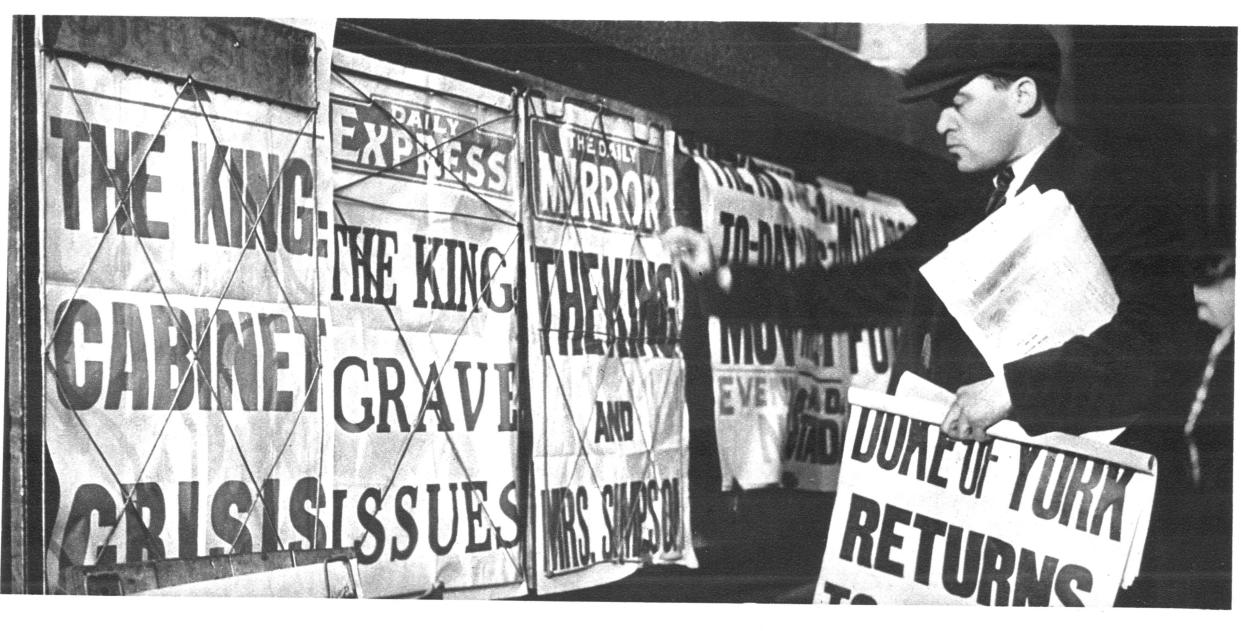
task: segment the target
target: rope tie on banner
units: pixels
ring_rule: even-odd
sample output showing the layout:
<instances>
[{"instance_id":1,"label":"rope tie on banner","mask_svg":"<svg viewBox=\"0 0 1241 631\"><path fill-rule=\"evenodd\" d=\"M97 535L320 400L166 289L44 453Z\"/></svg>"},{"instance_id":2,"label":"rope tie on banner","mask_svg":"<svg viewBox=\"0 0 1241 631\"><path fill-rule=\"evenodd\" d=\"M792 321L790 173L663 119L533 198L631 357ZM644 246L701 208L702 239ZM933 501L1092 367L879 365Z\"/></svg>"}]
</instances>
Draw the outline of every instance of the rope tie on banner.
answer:
<instances>
[{"instance_id":1,"label":"rope tie on banner","mask_svg":"<svg viewBox=\"0 0 1241 631\"><path fill-rule=\"evenodd\" d=\"M491 202L466 182L447 169L434 149L474 131L499 122L513 119L513 114L497 117L481 124L430 148L418 141L413 133L373 98L341 73L334 72L335 76L343 81L409 135L422 151L408 160L414 160L429 154L444 171L450 173L465 190L509 221L505 224L517 226L517 220ZM410 344L391 306L381 302L423 392L423 396L413 426L419 425L424 421L433 391L442 379L443 371L437 371L435 378L428 384L414 359ZM455 335L444 361L445 365L452 360L458 344L482 300L488 295L498 275L493 274L487 280ZM377 506L381 508L393 486L412 444L415 433L411 431L402 444L401 450L381 493ZM448 443L455 462L460 469L473 493L477 493L471 472L453 436L445 431L444 436ZM524 578L524 567L515 558L509 547L497 546L503 550L517 573ZM482 496L477 496L478 504L489 523L494 526L495 522ZM500 258L505 264L520 234L518 230ZM435 314L423 332L430 339L431 332L440 321L442 314ZM377 171L336 189L333 193L355 185L362 181L383 174ZM333 204L338 222L347 228L351 226L344 216L339 204ZM378 281L369 266L363 266L368 281L373 283ZM350 243L350 253L357 256L360 252L357 243ZM354 201L367 204L363 199ZM390 167L382 172L391 172Z\"/></svg>"}]
</instances>

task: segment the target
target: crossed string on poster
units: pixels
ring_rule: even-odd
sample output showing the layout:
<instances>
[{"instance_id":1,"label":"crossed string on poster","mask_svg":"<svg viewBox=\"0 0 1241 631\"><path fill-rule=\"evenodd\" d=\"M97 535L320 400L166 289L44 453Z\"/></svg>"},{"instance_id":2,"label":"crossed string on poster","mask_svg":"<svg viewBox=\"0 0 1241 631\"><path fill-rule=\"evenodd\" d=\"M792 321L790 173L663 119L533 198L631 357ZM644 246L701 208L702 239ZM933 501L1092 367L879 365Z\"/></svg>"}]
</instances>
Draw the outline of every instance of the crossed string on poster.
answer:
<instances>
[{"instance_id":1,"label":"crossed string on poster","mask_svg":"<svg viewBox=\"0 0 1241 631\"><path fill-rule=\"evenodd\" d=\"M570 424L573 428L578 447L568 479L574 479L583 461L590 474L591 482L598 493L603 491L590 456L583 430L594 422L598 407L593 405L584 425L577 422L560 370L553 355L543 355L544 367L549 365ZM614 352L617 344L622 341L618 336L609 334L606 348L603 354L605 365L592 389L596 394L608 372L606 364L615 362L625 380L630 399L634 401L634 384L621 358ZM579 220L570 213L565 213L553 265L557 269L561 264L568 231L572 228L578 251L586 251L581 235ZM655 461L652 440L647 437L638 405L634 407L635 423L639 429L645 460L641 476L644 480L653 468L657 477L662 477ZM555 331L551 326L550 297L554 293L560 274L555 274L539 304L539 333L542 338ZM546 448L548 444L548 425L547 406L544 405L542 422L544 451L542 472L544 488L551 488L551 482ZM557 183L567 206L572 207L580 190L580 183L565 178ZM605 143L611 143L604 124L605 116L610 112L600 103L590 126L592 132L596 130ZM611 533L614 541L623 541L631 534L636 522L637 503L632 503L629 518L622 520L624 525L620 533ZM592 564L555 571L545 569L544 574L548 578L582 571L596 564L609 561L598 561ZM642 242L640 230L635 227L633 231L634 246L645 262L652 262ZM656 409L664 407L669 397L672 384L665 380L663 392ZM548 372L545 368L542 372L544 399L549 389ZM549 540L544 539L544 558L550 558L552 553ZM626 210L632 216L632 203L627 196L621 195ZM645 301L654 297L654 293L649 286L639 299ZM525 96L527 112L533 112L532 97L528 92ZM617 166L618 159L609 152L603 152L613 167ZM529 205L533 209L534 185L528 185ZM652 434L659 436L659 419L657 415L652 426ZM679 468L684 469L685 448L677 451L681 460ZM531 247L537 246L537 231L531 231ZM593 286L597 296L604 294L595 282ZM533 178L533 169L528 171L528 184ZM527 124L527 133L533 134L533 126ZM625 562L618 558L617 563Z\"/></svg>"},{"instance_id":2,"label":"crossed string on poster","mask_svg":"<svg viewBox=\"0 0 1241 631\"><path fill-rule=\"evenodd\" d=\"M280 178L275 178L258 208L254 208L242 191L239 182L241 176L234 170L236 166L230 163L227 170L230 185L251 223L251 227L225 286L220 290L215 307L201 337L195 342L180 319L175 318L177 334L183 344L192 349L190 366L183 372L174 399L178 399L195 371L208 372L200 363L199 354L220 308L234 281L246 254L257 243L274 282L281 292L282 299L291 314L296 316L292 303L270 256L262 235L258 230ZM199 92L204 88L196 83L192 76L187 76L177 91L161 122L142 151L140 159L135 162L125 186L119 186L113 173L107 172L115 190L120 191L116 206L88 264L75 285L70 303L76 298L96 262L105 242L111 235L112 226L120 223L120 227L132 222L129 209L130 191L134 181L134 176L142 172L153 145L163 132L173 112L188 113L177 108L188 91L197 106L197 113L207 127L217 148L221 145L212 122L213 116L206 111L204 101L210 101ZM133 503L136 492L158 448L172 415L172 410L165 416L130 490L126 490L126 484L121 480L112 463L76 410L70 410L81 430L119 488L124 499L103 544L108 546L119 527L121 518L128 513L133 518L126 521L138 525L151 548L157 547L157 542ZM218 393L208 380L202 380L220 410L220 415L245 470L255 496L262 507L266 519L272 519L270 498L265 497L263 485L259 483L242 444L239 440ZM297 411L294 421L265 477L269 477L281 460L306 408L312 393L317 392L322 370L322 355L319 331L314 331L314 372L307 388L307 393ZM418 146L419 153L406 160L415 160L429 153L443 167L440 156L434 151L452 138L432 147L427 147L388 111L377 103L369 95L365 95L371 103L408 134ZM291 144L281 170L281 176L302 137L311 128L311 146L317 146L317 108L309 113ZM147 249L142 234L134 234L136 242L145 259L147 266L165 304L172 311L172 305L158 270ZM412 353L404 334L397 325L394 313L385 305L403 348L425 393L432 391L436 383L428 384L412 360ZM58 58L52 57L67 91L73 100L80 124L89 129L90 123L79 101L77 92L70 83ZM412 433L405 442L380 499L380 507L392 486L412 440ZM590 468L594 483L598 488L598 480L589 459L585 441L579 430L578 437L580 448L574 466L574 474L583 459ZM519 222L487 200L458 177L459 184L483 201L488 207L520 227ZM50 373L62 386L64 377L58 372L52 359L53 342L49 341L44 351ZM470 473L451 435L446 435L455 459L469 481ZM254 510L246 511L245 522L238 526L227 552L233 552ZM650 444L643 429L642 438L646 451L646 466L643 473L644 477L655 465ZM66 313L62 310L56 317L48 338L54 340L64 322ZM104 164L103 149L96 145L94 137L86 133L95 159ZM476 126L462 135L479 128L514 118L511 113ZM316 265L316 309L322 309L318 270ZM321 426L319 460L320 480L323 464L323 429ZM449 360L468 322L462 325L448 354ZM428 399L425 395L418 414L418 422L422 420L427 408ZM650 260L636 231L635 241L645 260ZM561 395L567 399L554 359L551 364L560 385ZM515 569L524 575L522 565L512 557L512 553L505 548ZM632 396L633 382L621 363L621 369ZM607 137L602 124L603 109L597 118L600 133ZM295 316L294 321L299 330L307 339L311 338L302 329L302 322ZM285 549L284 543L276 531L276 543L279 549ZM318 540L318 507L316 507L315 533L314 540ZM505 253L506 258L519 236L519 232L510 243ZM573 223L579 247L582 243L578 226ZM346 224L338 206L335 213L342 224ZM548 317L547 304L544 300L543 308L544 320ZM561 234L561 246L567 234L568 224ZM399 165L365 176L372 177ZM664 401L668 400L667 388L669 384L665 384ZM480 501L480 505L486 513L486 504ZM317 243L318 225L316 221L315 231ZM638 420L640 429L644 427L639 416ZM456 177L452 170L442 169ZM577 426L570 411L570 420ZM577 195L575 186L570 194ZM427 332L435 325L432 321ZM617 340L613 339L610 343L614 346ZM489 287L494 277L487 281ZM355 84L354 89L362 93ZM323 320L317 317L316 322Z\"/></svg>"},{"instance_id":3,"label":"crossed string on poster","mask_svg":"<svg viewBox=\"0 0 1241 631\"><path fill-rule=\"evenodd\" d=\"M310 130L312 152L317 145L317 107L309 112L290 144L278 176L273 179L258 208L254 209L243 193L235 165L229 162L227 172L234 197L242 206L251 227L226 283L219 293L216 303L199 339L195 342L180 318L173 318L180 342L191 349L189 366L183 371L173 401L177 400L195 372L210 373L200 362L200 351L246 256L256 243L298 331L306 339L312 339L306 333L270 256L259 227L292 156L303 136ZM129 206L130 190L138 174L142 173L153 146L159 140L173 113L200 116L211 136L216 150L222 146L204 102L211 102L208 93L190 76L186 77L134 165L123 188L111 170L105 169L114 190L118 191L118 202L66 305L73 303L97 261L104 244L112 235L112 226L117 225L117 234L133 223ZM107 546L115 535L123 516L129 515L128 523L138 525L150 550L159 549L159 544L132 501L157 450L175 410L173 405L165 417L129 490L77 411L69 405L69 410L124 498L102 545ZM266 519L273 522L272 503L265 495L225 408L225 404L209 379L201 379L216 405ZM320 331L314 332L314 372L293 422L265 478L269 478L282 458L313 393L320 392L318 385L322 370ZM133 230L133 235L166 307L175 312L157 268L148 251L141 231ZM63 309L56 315L44 351L47 369L63 388L63 376L57 370L52 353L55 339L69 309ZM73 102L80 124L89 131L90 123L59 58L47 52ZM87 133L93 157L100 164L106 164L104 149L97 144L94 135ZM254 510L249 510L230 542L228 552L233 552ZM197 106L197 111L177 108L187 93ZM323 458L323 429L320 425L319 477L321 481ZM274 531L277 549L286 549L279 532ZM319 539L318 505L316 507L314 541ZM318 265L316 265L316 297L319 293ZM318 235L318 225L315 221L315 242Z\"/></svg>"},{"instance_id":4,"label":"crossed string on poster","mask_svg":"<svg viewBox=\"0 0 1241 631\"><path fill-rule=\"evenodd\" d=\"M402 166L430 156L444 173L450 174L459 186L482 202L487 209L498 215L501 223L515 227L514 236L504 250L503 258L506 262L521 233L520 220L494 204L443 163L439 148L479 130L500 123L513 121L517 115L512 111L475 125L432 146L419 140L418 135L393 113L341 72L334 69L333 76L347 85L372 107L412 140L416 149L413 155L382 168L377 169L334 189L334 197L362 204L371 204L364 200L343 197L342 192L365 181L394 171ZM429 384L415 361L410 344L391 306L380 301L419 384L423 389L423 396L413 426L421 425L433 394L444 372L438 372ZM471 472L451 433L446 432L442 435L447 439L454 459L489 524L495 526L486 504L472 478ZM404 441L376 505L377 512L381 509L393 486L410 449L415 433L410 432ZM459 342L474 315L480 302L488 293L497 275L492 274L488 279L455 335L442 364L447 365L451 360ZM508 546L500 545L520 579L525 581L525 568ZM431 332L435 328L441 316L438 312L429 322L422 333L433 346ZM333 202L337 221L343 226L350 226L337 203ZM378 280L369 266L363 266L368 280L375 284ZM357 243L350 240L351 255L360 256Z\"/></svg>"}]
</instances>

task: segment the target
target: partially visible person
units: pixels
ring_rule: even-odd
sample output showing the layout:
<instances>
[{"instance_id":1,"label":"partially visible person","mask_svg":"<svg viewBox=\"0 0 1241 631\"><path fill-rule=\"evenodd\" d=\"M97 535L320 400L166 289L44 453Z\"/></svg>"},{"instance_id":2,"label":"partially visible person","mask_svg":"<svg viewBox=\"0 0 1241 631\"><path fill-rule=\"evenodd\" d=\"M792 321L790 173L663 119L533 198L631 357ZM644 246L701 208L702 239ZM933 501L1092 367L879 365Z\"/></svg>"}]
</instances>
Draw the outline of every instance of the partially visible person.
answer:
<instances>
[{"instance_id":1,"label":"partially visible person","mask_svg":"<svg viewBox=\"0 0 1241 631\"><path fill-rule=\"evenodd\" d=\"M700 286L706 312L748 319L776 319L792 326L832 331L889 324L901 327L894 358L893 382L907 370L957 394L940 426L945 434L957 440L986 440L986 429L1003 418L1017 421L1031 435L1058 430L1074 434L1138 424L1173 424L1169 413L1179 413L1179 388L1168 375L1181 375L1186 333L1195 321L1182 228L1172 191L1135 155L1108 156L1098 152L1061 125L1054 111L1060 81L1061 53L1049 30L1035 25L967 25L945 36L904 78L903 102L930 101L941 111L935 126L961 173L991 174L993 187L953 213L922 218L903 237L856 264L825 269L811 264L789 273L761 268L719 264L704 234L678 227L663 234L668 248ZM1087 335L1076 336L1058 346L1010 362L996 375L918 269L1000 207L1031 186L1043 192L1058 190L1073 204L1117 291L1120 303L1112 319Z\"/></svg>"},{"instance_id":2,"label":"partially visible person","mask_svg":"<svg viewBox=\"0 0 1241 631\"><path fill-rule=\"evenodd\" d=\"M1196 377L1198 386L1180 427L1144 426L1131 431L1124 444L1155 455L1159 463L1157 487L1143 565L1134 587L1121 593L1118 604L1131 606L1215 608L1231 608L1232 503L1234 395L1235 257L1230 253L1205 257L1198 269L1193 289L1201 325L1194 348L1200 360Z\"/></svg>"},{"instance_id":3,"label":"partially visible person","mask_svg":"<svg viewBox=\"0 0 1241 631\"><path fill-rule=\"evenodd\" d=\"M720 263L704 234L678 227L664 233L665 244L699 287L706 312L750 319L776 319L792 326L831 331L888 324L901 327L893 367L894 379L907 370L957 394L941 425L942 432L955 440L986 440L986 429L1003 418L1018 422L1032 436L1055 430L1075 434L1126 426L1119 442L1141 448L1136 438L1163 447L1173 441L1184 459L1183 427L1196 376L1185 360L1193 354L1194 305L1183 231L1174 187L1164 186L1157 170L1135 154L1103 155L1061 125L1054 112L1062 65L1058 45L1046 29L1031 25L968 25L946 36L906 75L904 101L930 100L941 111L935 127L960 172L991 175L992 188L950 214L924 217L900 239L854 265L825 268L811 265L790 272ZM1075 208L1116 289L1120 304L1110 322L1057 346L1008 363L995 374L918 269L1016 195L1030 188L1062 191ZM1160 536L1175 536L1175 530L1153 531L1147 551L1171 563L1178 554ZM1160 457L1160 488L1156 493L1156 507L1172 506L1181 498L1163 483L1166 454ZM1194 596L1156 590L1159 606L1195 606ZM1136 586L1126 604L1147 604ZM1198 528L1187 531L1190 539L1215 530ZM1205 432L1207 423L1201 417L1194 432Z\"/></svg>"}]
</instances>

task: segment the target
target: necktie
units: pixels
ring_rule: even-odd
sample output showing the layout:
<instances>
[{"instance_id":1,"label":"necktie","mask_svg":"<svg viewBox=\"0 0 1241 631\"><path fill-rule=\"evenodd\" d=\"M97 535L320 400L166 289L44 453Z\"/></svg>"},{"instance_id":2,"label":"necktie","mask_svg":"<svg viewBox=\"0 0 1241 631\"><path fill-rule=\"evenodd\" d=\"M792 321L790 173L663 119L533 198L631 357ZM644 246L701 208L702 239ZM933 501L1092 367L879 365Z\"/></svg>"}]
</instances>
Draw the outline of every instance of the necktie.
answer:
<instances>
[{"instance_id":1,"label":"necktie","mask_svg":"<svg viewBox=\"0 0 1241 631\"><path fill-rule=\"evenodd\" d=\"M988 202L986 209L986 214L989 215L1004 205L1009 187L1014 178L1014 172L1010 166L1006 166L996 174L995 189Z\"/></svg>"},{"instance_id":2,"label":"necktie","mask_svg":"<svg viewBox=\"0 0 1241 631\"><path fill-rule=\"evenodd\" d=\"M1219 333L1208 355L1208 359L1198 388L1183 430L1187 443L1191 477L1196 487L1201 483L1201 468L1199 451L1193 433L1204 405L1219 356L1232 340L1234 327L1229 325Z\"/></svg>"},{"instance_id":3,"label":"necktie","mask_svg":"<svg viewBox=\"0 0 1241 631\"><path fill-rule=\"evenodd\" d=\"M985 214L989 215L1005 204L1007 192L1015 176L1011 166L1005 165L995 176L995 188L987 204ZM929 370L932 351L932 331L936 317L932 316L930 325L928 325L927 330L922 339L920 357L923 368ZM937 311L943 308L937 306Z\"/></svg>"}]
</instances>

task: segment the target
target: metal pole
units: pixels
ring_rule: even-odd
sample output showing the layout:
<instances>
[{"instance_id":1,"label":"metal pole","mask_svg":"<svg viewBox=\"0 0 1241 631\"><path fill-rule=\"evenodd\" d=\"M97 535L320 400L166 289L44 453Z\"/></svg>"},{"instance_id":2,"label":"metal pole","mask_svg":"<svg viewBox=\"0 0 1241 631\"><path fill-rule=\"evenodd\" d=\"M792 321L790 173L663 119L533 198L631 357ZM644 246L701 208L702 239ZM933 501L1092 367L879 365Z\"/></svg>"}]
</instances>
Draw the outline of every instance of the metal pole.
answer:
<instances>
[{"instance_id":1,"label":"metal pole","mask_svg":"<svg viewBox=\"0 0 1241 631\"><path fill-rule=\"evenodd\" d=\"M36 71L35 20L34 16L15 16L13 20L10 156L10 185L8 225L8 271L5 424L6 502L4 508L6 546L2 562L3 580L0 591L11 593L43 593L43 487L42 376L38 353L41 318L39 281L40 253L38 178L38 137Z\"/></svg>"}]
</instances>

